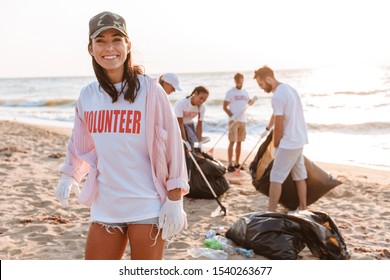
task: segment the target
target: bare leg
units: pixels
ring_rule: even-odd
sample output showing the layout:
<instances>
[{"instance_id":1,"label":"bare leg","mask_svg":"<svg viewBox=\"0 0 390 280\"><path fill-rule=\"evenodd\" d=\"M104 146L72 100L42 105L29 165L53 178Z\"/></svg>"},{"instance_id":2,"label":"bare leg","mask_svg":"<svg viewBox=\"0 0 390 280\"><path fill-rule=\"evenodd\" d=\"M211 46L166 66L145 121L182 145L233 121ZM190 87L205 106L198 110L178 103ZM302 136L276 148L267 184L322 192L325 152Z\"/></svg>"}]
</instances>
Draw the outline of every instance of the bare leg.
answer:
<instances>
[{"instance_id":1,"label":"bare leg","mask_svg":"<svg viewBox=\"0 0 390 280\"><path fill-rule=\"evenodd\" d=\"M228 153L228 160L230 166L232 164L233 148L235 142L229 142Z\"/></svg>"},{"instance_id":2,"label":"bare leg","mask_svg":"<svg viewBox=\"0 0 390 280\"><path fill-rule=\"evenodd\" d=\"M237 164L238 166L240 157L241 151L241 142L237 142L235 152L236 150L235 164Z\"/></svg>"},{"instance_id":3,"label":"bare leg","mask_svg":"<svg viewBox=\"0 0 390 280\"><path fill-rule=\"evenodd\" d=\"M272 182L270 183L269 192L269 202L268 211L276 212L277 206L281 195L282 185L282 184L274 182Z\"/></svg>"},{"instance_id":4,"label":"bare leg","mask_svg":"<svg viewBox=\"0 0 390 280\"><path fill-rule=\"evenodd\" d=\"M128 240L127 235L126 228L123 229L123 234L119 229L109 228L110 234L103 225L95 224L91 224L89 230L86 244L85 255L85 260L119 260L121 259L126 248L127 242Z\"/></svg>"},{"instance_id":5,"label":"bare leg","mask_svg":"<svg viewBox=\"0 0 390 280\"><path fill-rule=\"evenodd\" d=\"M163 256L165 241L161 237L161 230L156 242L154 239L157 237L158 230L157 226L150 224L130 224L128 227L128 237L130 242L131 252L131 260L162 260Z\"/></svg>"},{"instance_id":6,"label":"bare leg","mask_svg":"<svg viewBox=\"0 0 390 280\"><path fill-rule=\"evenodd\" d=\"M299 181L295 181L297 192L299 200L299 209L301 210L305 210L307 207L307 185L305 180L301 180Z\"/></svg>"}]
</instances>

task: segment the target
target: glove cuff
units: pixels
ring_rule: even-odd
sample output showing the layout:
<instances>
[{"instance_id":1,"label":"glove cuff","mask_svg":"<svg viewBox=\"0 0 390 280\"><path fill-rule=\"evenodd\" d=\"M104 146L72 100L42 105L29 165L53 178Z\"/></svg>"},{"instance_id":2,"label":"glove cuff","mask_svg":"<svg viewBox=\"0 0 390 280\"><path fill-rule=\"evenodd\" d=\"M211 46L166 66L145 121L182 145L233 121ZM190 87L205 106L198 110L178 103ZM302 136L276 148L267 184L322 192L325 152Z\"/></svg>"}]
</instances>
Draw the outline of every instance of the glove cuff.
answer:
<instances>
[{"instance_id":1,"label":"glove cuff","mask_svg":"<svg viewBox=\"0 0 390 280\"><path fill-rule=\"evenodd\" d=\"M69 181L74 185L75 185L79 186L78 182L71 176L65 173L62 173L61 179L60 179L61 181L65 180Z\"/></svg>"},{"instance_id":2,"label":"glove cuff","mask_svg":"<svg viewBox=\"0 0 390 280\"><path fill-rule=\"evenodd\" d=\"M177 200L170 200L168 196L166 199L166 203L167 202L174 205L181 204L183 200L182 196L181 199Z\"/></svg>"}]
</instances>

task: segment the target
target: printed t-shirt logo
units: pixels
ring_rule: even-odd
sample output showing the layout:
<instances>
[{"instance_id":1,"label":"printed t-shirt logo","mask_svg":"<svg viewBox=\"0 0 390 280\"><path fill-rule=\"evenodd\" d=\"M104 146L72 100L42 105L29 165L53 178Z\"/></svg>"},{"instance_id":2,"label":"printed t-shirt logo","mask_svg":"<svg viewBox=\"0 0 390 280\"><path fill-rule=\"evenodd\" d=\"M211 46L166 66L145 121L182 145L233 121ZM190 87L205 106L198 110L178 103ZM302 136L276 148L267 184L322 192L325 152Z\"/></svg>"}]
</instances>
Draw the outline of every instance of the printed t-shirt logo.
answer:
<instances>
[{"instance_id":1,"label":"printed t-shirt logo","mask_svg":"<svg viewBox=\"0 0 390 280\"><path fill-rule=\"evenodd\" d=\"M199 113L198 112L190 111L183 111L183 117L188 118L192 118L196 117Z\"/></svg>"},{"instance_id":2,"label":"printed t-shirt logo","mask_svg":"<svg viewBox=\"0 0 390 280\"><path fill-rule=\"evenodd\" d=\"M247 96L243 95L236 95L235 97L234 95L234 100L239 101L246 101L247 100Z\"/></svg>"},{"instance_id":3,"label":"printed t-shirt logo","mask_svg":"<svg viewBox=\"0 0 390 280\"><path fill-rule=\"evenodd\" d=\"M84 111L84 118L90 133L124 133L139 134L140 130L142 114L139 110L99 110L97 111Z\"/></svg>"}]
</instances>

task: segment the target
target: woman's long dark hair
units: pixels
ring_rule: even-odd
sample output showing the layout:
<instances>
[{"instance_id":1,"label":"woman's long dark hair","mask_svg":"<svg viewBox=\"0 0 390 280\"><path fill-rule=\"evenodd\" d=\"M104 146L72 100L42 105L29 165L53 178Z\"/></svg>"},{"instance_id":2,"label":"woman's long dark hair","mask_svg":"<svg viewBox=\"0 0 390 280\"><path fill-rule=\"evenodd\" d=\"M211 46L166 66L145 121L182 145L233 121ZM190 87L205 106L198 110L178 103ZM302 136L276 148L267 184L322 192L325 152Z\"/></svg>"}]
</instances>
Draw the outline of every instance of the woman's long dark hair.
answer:
<instances>
[{"instance_id":1,"label":"woman's long dark hair","mask_svg":"<svg viewBox=\"0 0 390 280\"><path fill-rule=\"evenodd\" d=\"M132 66L131 52L128 52L126 60L124 64L124 70L122 80L122 85L120 91L117 91L114 85L109 79L104 70L96 61L92 55L92 62L94 71L99 84L103 89L106 92L111 96L113 103L117 101L120 94L124 93L124 99L129 101L130 103L134 102L137 96L140 85L138 78L138 74L143 74L142 69L138 66ZM89 45L90 47L93 41L90 38Z\"/></svg>"},{"instance_id":2,"label":"woman's long dark hair","mask_svg":"<svg viewBox=\"0 0 390 280\"><path fill-rule=\"evenodd\" d=\"M196 87L190 95L185 98L189 98L195 94L203 93L207 93L205 94L209 95L209 91L203 86L200 86Z\"/></svg>"}]
</instances>

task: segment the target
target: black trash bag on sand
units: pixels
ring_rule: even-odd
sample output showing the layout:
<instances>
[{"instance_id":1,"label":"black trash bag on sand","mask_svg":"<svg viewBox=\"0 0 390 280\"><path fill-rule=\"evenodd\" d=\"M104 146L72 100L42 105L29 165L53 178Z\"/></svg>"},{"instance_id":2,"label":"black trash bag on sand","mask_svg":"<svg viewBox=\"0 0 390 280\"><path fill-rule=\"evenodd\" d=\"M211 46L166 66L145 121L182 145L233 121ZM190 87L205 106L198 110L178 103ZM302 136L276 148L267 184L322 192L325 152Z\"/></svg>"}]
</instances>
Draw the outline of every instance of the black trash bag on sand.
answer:
<instances>
[{"instance_id":1,"label":"black trash bag on sand","mask_svg":"<svg viewBox=\"0 0 390 280\"><path fill-rule=\"evenodd\" d=\"M198 151L193 151L195 152L191 152L196 161L209 183L215 193L217 197L223 194L229 189L229 185L227 181L224 176L226 169L222 163L213 159L209 154ZM190 190L186 197L196 198L203 199L211 199L215 198L213 194L204 179L188 154L186 152L186 160L189 180Z\"/></svg>"},{"instance_id":2,"label":"black trash bag on sand","mask_svg":"<svg viewBox=\"0 0 390 280\"><path fill-rule=\"evenodd\" d=\"M299 253L307 245L314 257L321 259L336 260L350 259L350 254L348 251L343 238L336 225L329 215L323 212L305 211L299 214L289 215L280 213L262 212L255 212L246 214L230 227L226 233L226 237L232 240L238 245L248 249L253 249L256 254L261 255L270 259L279 259L284 260L297 259Z\"/></svg>"},{"instance_id":3,"label":"black trash bag on sand","mask_svg":"<svg viewBox=\"0 0 390 280\"><path fill-rule=\"evenodd\" d=\"M252 184L258 191L265 195L269 196L270 174L273 165L272 144L272 131L264 142L263 142L249 168L252 178ZM312 204L332 189L341 184L341 182L333 177L307 158L304 156L305 165L308 177L306 180L307 186L307 205ZM299 201L294 181L292 179L291 175L289 175L282 185L282 191L279 203L290 209L294 210L299 206Z\"/></svg>"}]
</instances>

